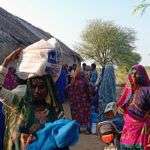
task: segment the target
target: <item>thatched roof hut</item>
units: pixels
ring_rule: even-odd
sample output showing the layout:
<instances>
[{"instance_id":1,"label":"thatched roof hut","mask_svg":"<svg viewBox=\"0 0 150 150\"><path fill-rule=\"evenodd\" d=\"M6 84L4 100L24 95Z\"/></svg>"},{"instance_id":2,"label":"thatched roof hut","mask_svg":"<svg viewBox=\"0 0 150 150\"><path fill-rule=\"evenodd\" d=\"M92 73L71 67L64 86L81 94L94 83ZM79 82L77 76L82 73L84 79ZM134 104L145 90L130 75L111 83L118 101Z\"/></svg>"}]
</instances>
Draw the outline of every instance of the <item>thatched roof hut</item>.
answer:
<instances>
[{"instance_id":1,"label":"thatched roof hut","mask_svg":"<svg viewBox=\"0 0 150 150\"><path fill-rule=\"evenodd\" d=\"M7 11L0 7L0 64L4 58L13 50L21 46L23 46L25 47L29 45L42 39L48 40L49 38L54 37L49 33L44 31L32 25L26 21L15 16L7 12ZM72 50L67 46L59 40L60 44L62 48L63 53L63 57L64 63L71 65L74 63L80 64L82 60L81 56Z\"/></svg>"}]
</instances>

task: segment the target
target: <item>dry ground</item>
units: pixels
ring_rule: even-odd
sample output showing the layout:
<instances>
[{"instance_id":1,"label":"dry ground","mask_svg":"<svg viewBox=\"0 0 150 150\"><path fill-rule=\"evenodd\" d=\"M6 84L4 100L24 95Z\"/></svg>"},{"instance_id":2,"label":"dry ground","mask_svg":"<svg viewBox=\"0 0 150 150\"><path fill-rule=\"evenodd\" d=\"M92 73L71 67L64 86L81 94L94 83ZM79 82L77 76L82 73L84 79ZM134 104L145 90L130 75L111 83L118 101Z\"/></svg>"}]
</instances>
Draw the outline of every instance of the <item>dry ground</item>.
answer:
<instances>
[{"instance_id":1,"label":"dry ground","mask_svg":"<svg viewBox=\"0 0 150 150\"><path fill-rule=\"evenodd\" d=\"M81 134L80 136L80 140L79 141L75 146L71 147L71 150L103 150L103 144L99 142L97 136L95 135L89 135Z\"/></svg>"},{"instance_id":2,"label":"dry ground","mask_svg":"<svg viewBox=\"0 0 150 150\"><path fill-rule=\"evenodd\" d=\"M79 141L75 146L71 147L71 150L103 150L103 144L98 141L98 137L95 135L89 134L91 135L81 134L80 133L80 137ZM69 106L69 104L67 103L63 105L65 113L65 115L67 118L71 118Z\"/></svg>"}]
</instances>

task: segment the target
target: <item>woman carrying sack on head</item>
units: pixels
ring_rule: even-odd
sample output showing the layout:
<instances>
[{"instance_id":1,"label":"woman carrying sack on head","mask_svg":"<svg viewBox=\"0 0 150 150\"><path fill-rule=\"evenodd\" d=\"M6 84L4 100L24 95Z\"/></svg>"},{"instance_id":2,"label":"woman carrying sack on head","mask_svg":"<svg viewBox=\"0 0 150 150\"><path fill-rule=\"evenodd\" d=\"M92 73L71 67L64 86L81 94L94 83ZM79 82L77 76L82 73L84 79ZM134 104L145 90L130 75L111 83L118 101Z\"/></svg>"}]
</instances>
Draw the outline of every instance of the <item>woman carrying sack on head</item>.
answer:
<instances>
[{"instance_id":1,"label":"woman carrying sack on head","mask_svg":"<svg viewBox=\"0 0 150 150\"><path fill-rule=\"evenodd\" d=\"M17 86L14 90L8 90L3 87L4 78L7 72L7 68L10 63L16 60L19 56L21 52L21 49L17 49L17 50L13 52L8 56L5 59L0 67L0 96L2 99L2 103L4 104L6 131L5 129L4 144L4 150L25 150L27 145L31 143L32 141L36 140L36 138L33 133L37 131L39 129L43 127L44 123L48 122L52 122L56 120L57 120L58 116L62 110L62 108L60 104L56 101L54 94L54 87L51 75L45 75L41 76L35 75L27 79L27 84L25 85L21 85ZM44 118L46 118L46 120L39 120L37 119L42 117L40 117L36 118L35 109L35 104L38 103L42 104L42 108L36 109L40 110L40 115L38 112L38 114ZM61 148L61 150L62 150L67 148Z\"/></svg>"}]
</instances>

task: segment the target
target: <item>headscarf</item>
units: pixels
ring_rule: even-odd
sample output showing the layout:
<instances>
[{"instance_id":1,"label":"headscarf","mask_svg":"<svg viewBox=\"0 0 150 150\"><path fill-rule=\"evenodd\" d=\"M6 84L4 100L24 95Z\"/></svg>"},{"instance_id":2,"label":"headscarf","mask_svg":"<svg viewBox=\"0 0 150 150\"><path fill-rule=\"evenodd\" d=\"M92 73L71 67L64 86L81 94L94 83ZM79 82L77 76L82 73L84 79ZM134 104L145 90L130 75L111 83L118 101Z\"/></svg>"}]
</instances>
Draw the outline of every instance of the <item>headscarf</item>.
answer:
<instances>
[{"instance_id":1,"label":"headscarf","mask_svg":"<svg viewBox=\"0 0 150 150\"><path fill-rule=\"evenodd\" d=\"M128 100L129 100L131 95L134 94L134 93L138 88L140 86L150 86L150 81L147 73L145 69L142 65L137 64L137 65L132 66L132 67L128 75L128 79L122 92L121 96L118 101L117 104L117 106L124 108L123 107L127 102L128 104ZM138 74L139 78L137 78L133 79L132 74L135 77L136 72ZM139 81L136 80L140 80L140 84L141 85L137 84Z\"/></svg>"},{"instance_id":2,"label":"headscarf","mask_svg":"<svg viewBox=\"0 0 150 150\"><path fill-rule=\"evenodd\" d=\"M142 86L150 86L150 80L147 73L145 69L142 65L136 64L138 65L135 65L131 68L136 70L135 74L136 72L139 76L137 80L141 80L136 82L141 82L139 83L141 87Z\"/></svg>"},{"instance_id":3,"label":"headscarf","mask_svg":"<svg viewBox=\"0 0 150 150\"><path fill-rule=\"evenodd\" d=\"M85 79L85 76L83 70L82 72L80 66L77 66L77 67L73 76L71 83L73 85L74 84L76 80L78 80L82 78L83 79Z\"/></svg>"}]
</instances>

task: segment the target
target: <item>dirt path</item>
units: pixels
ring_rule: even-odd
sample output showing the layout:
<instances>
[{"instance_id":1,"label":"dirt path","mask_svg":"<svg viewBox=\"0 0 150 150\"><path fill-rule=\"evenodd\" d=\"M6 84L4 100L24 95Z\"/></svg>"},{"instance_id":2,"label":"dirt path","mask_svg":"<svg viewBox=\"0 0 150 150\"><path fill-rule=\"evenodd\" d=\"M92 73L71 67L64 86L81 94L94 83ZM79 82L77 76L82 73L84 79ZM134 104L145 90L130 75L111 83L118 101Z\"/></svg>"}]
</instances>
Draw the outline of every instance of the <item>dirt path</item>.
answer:
<instances>
[{"instance_id":1,"label":"dirt path","mask_svg":"<svg viewBox=\"0 0 150 150\"><path fill-rule=\"evenodd\" d=\"M80 134L80 138L78 143L74 146L69 149L74 150L103 150L103 144L102 144L98 141L98 137L95 135L89 134L91 135ZM71 118L70 110L68 102L67 104L66 102L63 106L65 112L65 116L68 118Z\"/></svg>"},{"instance_id":2,"label":"dirt path","mask_svg":"<svg viewBox=\"0 0 150 150\"><path fill-rule=\"evenodd\" d=\"M95 135L89 135L81 134L80 136L80 140L79 141L75 146L71 147L71 150L103 150L103 146L105 146L99 142L97 136Z\"/></svg>"}]
</instances>

